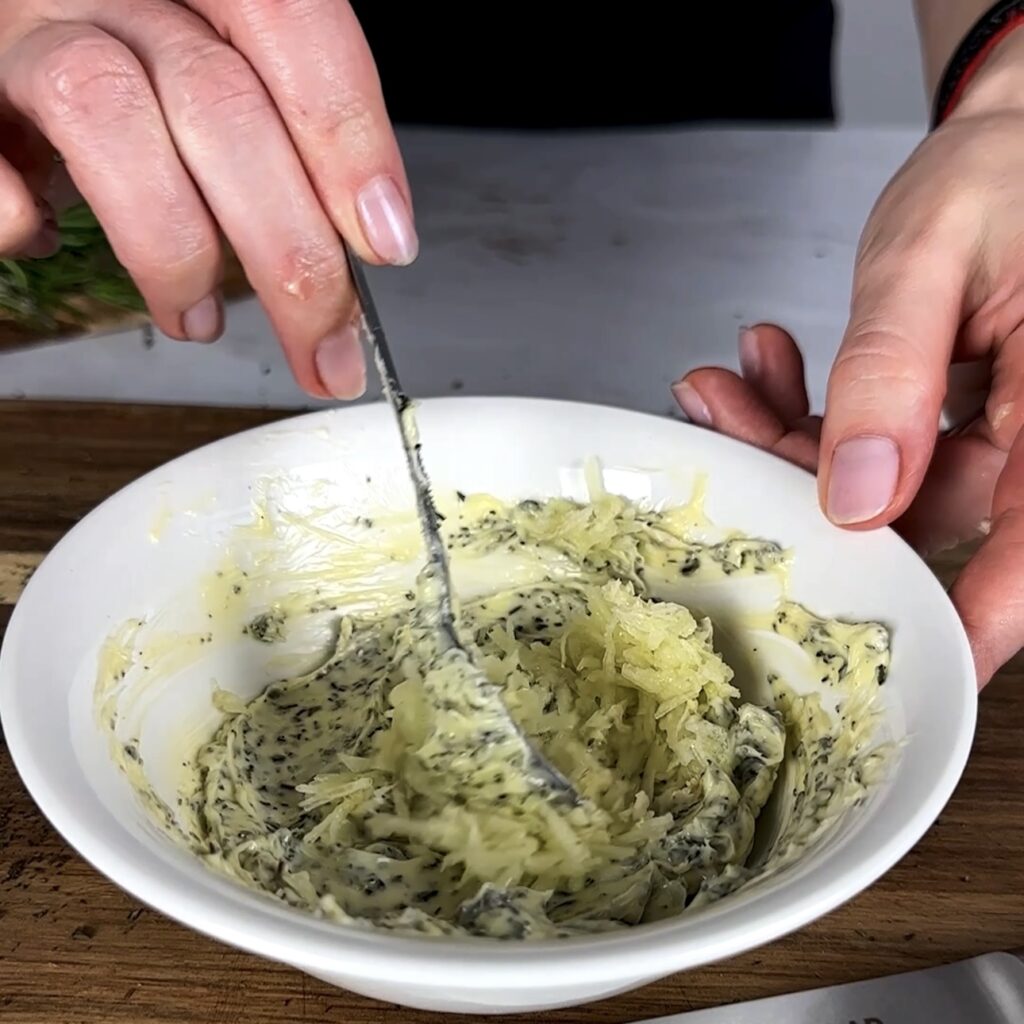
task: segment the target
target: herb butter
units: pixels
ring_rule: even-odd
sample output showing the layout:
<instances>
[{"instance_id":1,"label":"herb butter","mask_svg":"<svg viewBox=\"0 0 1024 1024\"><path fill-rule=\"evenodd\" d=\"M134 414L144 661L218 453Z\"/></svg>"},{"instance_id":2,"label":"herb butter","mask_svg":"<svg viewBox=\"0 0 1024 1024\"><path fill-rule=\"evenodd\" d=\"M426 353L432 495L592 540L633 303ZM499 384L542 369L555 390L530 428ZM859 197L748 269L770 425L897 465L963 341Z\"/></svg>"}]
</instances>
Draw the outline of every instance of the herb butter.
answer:
<instances>
[{"instance_id":1,"label":"herb butter","mask_svg":"<svg viewBox=\"0 0 1024 1024\"><path fill-rule=\"evenodd\" d=\"M874 740L878 691L889 669L888 633L880 624L830 622L781 597L762 627L791 643L833 693L834 714L775 674L766 679L766 706L743 698L709 620L671 599L677 583L727 585L755 576L784 575L788 555L775 543L736 536L709 541L695 537L692 509L647 510L609 494L584 504L559 499L506 506L487 498L462 496L443 524L453 561L524 558L545 570L477 593L460 608L459 631L518 723L583 798L577 806L558 805L536 789L473 716L472 701L405 585L375 609L341 617L333 649L321 666L273 684L249 702L221 691L216 699L224 720L209 739L186 756L187 777L176 810L160 807L160 823L213 869L289 905L335 921L403 932L509 939L562 937L624 928L684 913L788 864L876 782L886 758ZM276 643L289 632L290 617L324 609L323 600L310 594L306 607L278 603L249 620L249 643ZM753 854L757 820L774 794L786 813L766 852ZM116 748L137 789L146 790L135 738Z\"/></svg>"}]
</instances>

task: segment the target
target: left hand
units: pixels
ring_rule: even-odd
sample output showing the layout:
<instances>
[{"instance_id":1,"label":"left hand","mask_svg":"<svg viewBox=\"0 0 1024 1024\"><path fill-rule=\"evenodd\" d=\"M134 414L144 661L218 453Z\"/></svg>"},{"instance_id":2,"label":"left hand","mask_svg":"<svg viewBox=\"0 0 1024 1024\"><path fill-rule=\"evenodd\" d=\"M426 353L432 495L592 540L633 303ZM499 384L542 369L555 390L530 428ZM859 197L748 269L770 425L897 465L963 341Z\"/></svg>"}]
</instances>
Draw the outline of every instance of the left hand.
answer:
<instances>
[{"instance_id":1,"label":"left hand","mask_svg":"<svg viewBox=\"0 0 1024 1024\"><path fill-rule=\"evenodd\" d=\"M971 640L979 686L984 686L999 667L1020 648L1024 634L1024 443L1011 443L1009 453L1000 443L987 414L958 435L932 441L930 458L919 484L907 484L904 465L896 473L895 497L880 511L859 522L843 520L880 500L873 495L891 479L873 451L885 443L878 431L887 424L871 407L850 409L858 389L836 396L837 378L842 384L843 362L837 359L830 383L826 417L809 415L802 357L791 335L775 325L759 325L740 333L742 376L726 369L704 368L691 372L672 389L680 405L692 421L772 452L818 475L825 511L833 521L855 530L890 524L924 556L979 537L986 538L953 585L951 595ZM854 445L854 456L837 455L838 442L831 440L832 459L826 458L826 437L850 437L828 421L835 414L839 423L847 422L868 441ZM887 380L866 379L883 391ZM861 456L857 447L867 448L867 456Z\"/></svg>"},{"instance_id":2,"label":"left hand","mask_svg":"<svg viewBox=\"0 0 1024 1024\"><path fill-rule=\"evenodd\" d=\"M1014 48L1006 48L971 84L953 115L924 141L884 191L868 221L856 260L850 321L830 376L824 418L809 416L801 355L789 334L767 324L742 333L742 377L724 369L699 369L673 387L679 404L692 420L781 455L818 474L821 506L832 521L849 529L871 529L891 524L924 554L981 536L985 538L950 592L971 641L980 687L1024 645L1024 309L1024 79L1024 31L1018 31ZM960 435L939 440L938 429L950 362L992 359L992 382L984 414Z\"/></svg>"}]
</instances>

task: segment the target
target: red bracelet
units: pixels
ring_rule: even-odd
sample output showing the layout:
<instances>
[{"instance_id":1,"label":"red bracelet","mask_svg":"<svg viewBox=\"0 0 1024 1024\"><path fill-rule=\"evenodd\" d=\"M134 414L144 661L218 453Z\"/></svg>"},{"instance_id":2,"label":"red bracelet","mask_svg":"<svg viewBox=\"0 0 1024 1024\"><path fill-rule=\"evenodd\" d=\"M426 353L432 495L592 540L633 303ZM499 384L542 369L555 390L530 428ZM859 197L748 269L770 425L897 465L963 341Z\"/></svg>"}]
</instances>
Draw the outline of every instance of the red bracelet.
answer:
<instances>
[{"instance_id":1,"label":"red bracelet","mask_svg":"<svg viewBox=\"0 0 1024 1024\"><path fill-rule=\"evenodd\" d=\"M937 127L948 117L963 95L964 90L995 47L1014 30L1024 25L1024 0L1001 0L981 16L965 37L951 58L943 74L936 94L932 117L932 130Z\"/></svg>"}]
</instances>

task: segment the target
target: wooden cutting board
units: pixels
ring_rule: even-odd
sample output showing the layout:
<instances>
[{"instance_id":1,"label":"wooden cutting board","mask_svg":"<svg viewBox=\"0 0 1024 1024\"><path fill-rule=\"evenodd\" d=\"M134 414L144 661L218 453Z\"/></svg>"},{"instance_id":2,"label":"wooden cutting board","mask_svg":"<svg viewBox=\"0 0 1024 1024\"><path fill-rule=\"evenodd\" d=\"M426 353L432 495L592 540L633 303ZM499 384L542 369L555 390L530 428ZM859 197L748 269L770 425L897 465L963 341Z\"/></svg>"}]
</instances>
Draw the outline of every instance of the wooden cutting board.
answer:
<instances>
[{"instance_id":1,"label":"wooden cutting board","mask_svg":"<svg viewBox=\"0 0 1024 1024\"><path fill-rule=\"evenodd\" d=\"M147 910L84 863L51 829L25 792L0 741L0 1020L14 1024L138 1022L181 1024L233 1021L256 1024L305 1019L342 1024L430 1024L453 1017L401 1009L344 992L295 971L222 946ZM868 891L822 920L766 948L592 1006L506 1019L541 1024L620 1024L695 1009L934 966L994 950L1024 948L1024 660L1018 658L984 691L975 750L957 792L936 825L906 859ZM214 439L283 417L274 411L16 402L0 402L0 629L34 564L78 519L118 488L170 458ZM959 553L935 561L936 571L948 582L966 557Z\"/></svg>"}]
</instances>

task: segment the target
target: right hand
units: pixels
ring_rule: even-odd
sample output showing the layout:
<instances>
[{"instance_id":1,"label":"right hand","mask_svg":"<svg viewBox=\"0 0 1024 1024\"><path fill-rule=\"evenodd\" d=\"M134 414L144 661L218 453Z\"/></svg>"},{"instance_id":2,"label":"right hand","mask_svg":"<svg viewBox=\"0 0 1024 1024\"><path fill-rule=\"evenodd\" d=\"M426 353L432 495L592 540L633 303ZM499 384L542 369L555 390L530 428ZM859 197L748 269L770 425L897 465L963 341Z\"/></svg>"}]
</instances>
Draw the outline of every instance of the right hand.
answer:
<instances>
[{"instance_id":1,"label":"right hand","mask_svg":"<svg viewBox=\"0 0 1024 1024\"><path fill-rule=\"evenodd\" d=\"M159 329L176 339L212 342L223 328L220 231L227 238L269 316L300 386L316 397L355 398L365 387L365 366L355 327L356 310L339 235L349 240L363 260L403 266L416 258L417 242L404 168L384 104L373 59L350 5L337 0L5 0L0 21L0 255L43 255L57 243L51 201L64 169L101 222L117 257L134 278Z\"/></svg>"}]
</instances>

